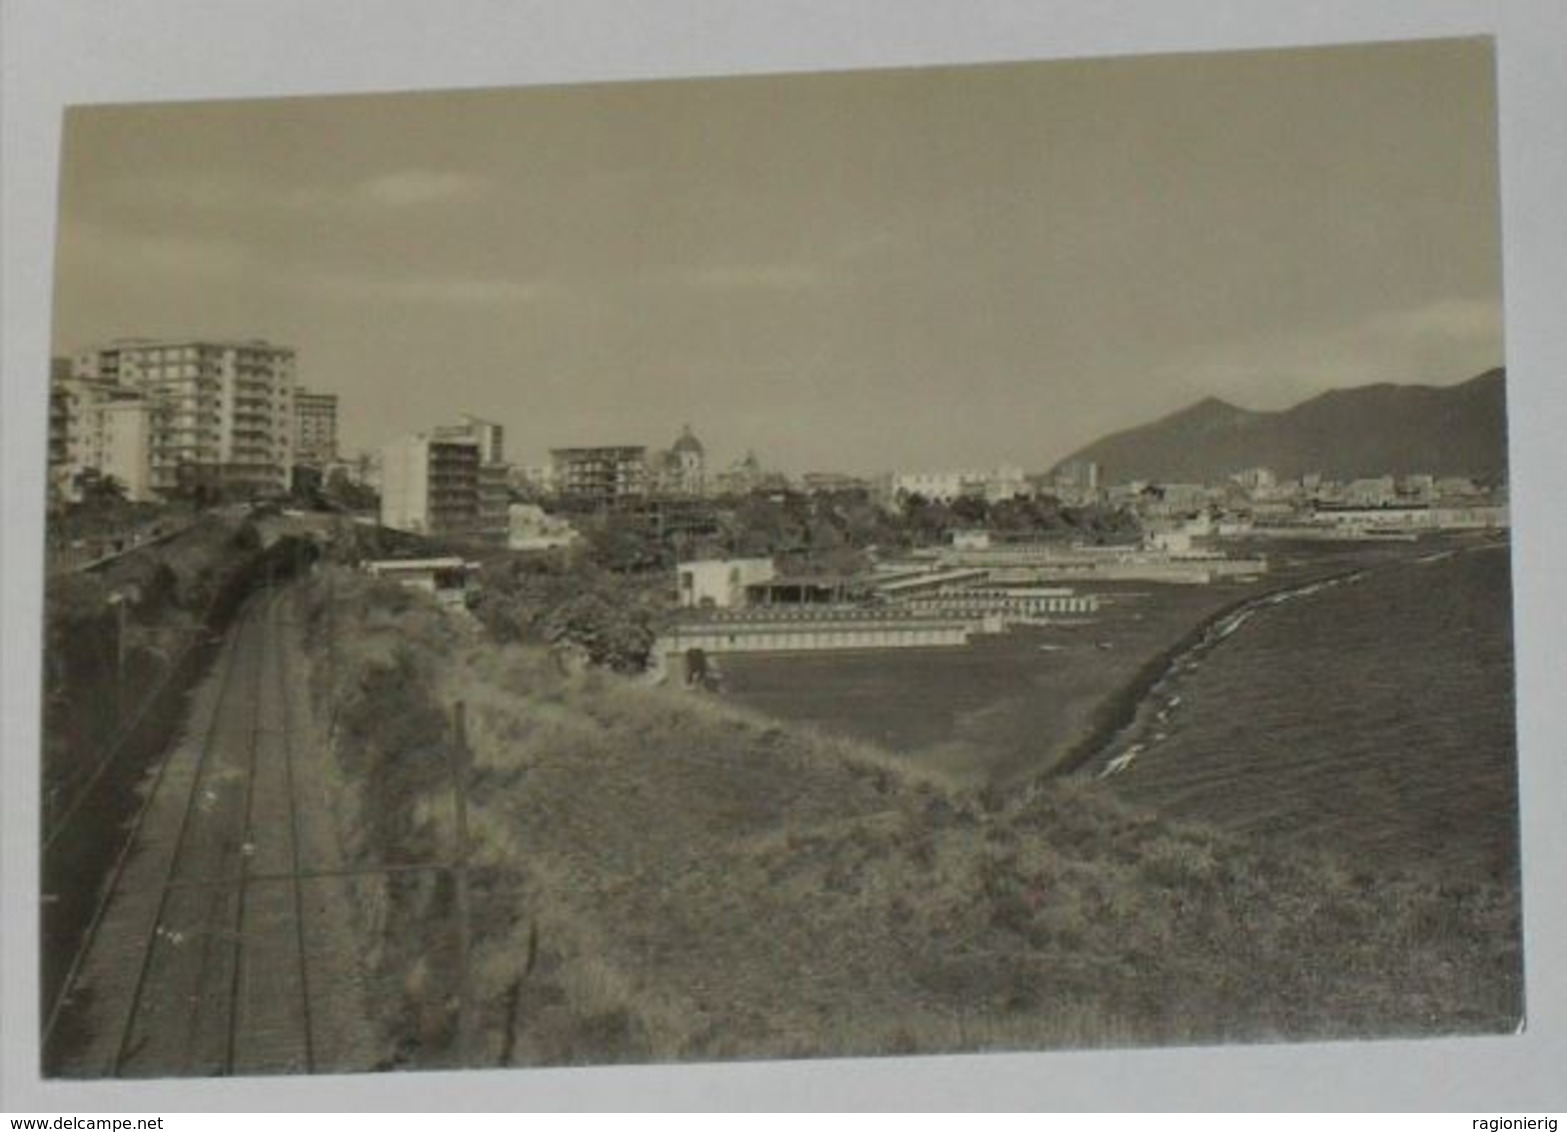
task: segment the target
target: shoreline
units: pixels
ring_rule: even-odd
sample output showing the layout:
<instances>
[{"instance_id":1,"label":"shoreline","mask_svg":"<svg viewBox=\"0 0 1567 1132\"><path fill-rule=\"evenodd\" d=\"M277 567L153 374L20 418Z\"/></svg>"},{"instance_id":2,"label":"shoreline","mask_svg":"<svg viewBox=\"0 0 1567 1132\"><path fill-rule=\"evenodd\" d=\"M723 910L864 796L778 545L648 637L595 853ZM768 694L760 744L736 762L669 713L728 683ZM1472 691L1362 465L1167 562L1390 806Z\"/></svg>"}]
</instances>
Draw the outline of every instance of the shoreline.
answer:
<instances>
[{"instance_id":1,"label":"shoreline","mask_svg":"<svg viewBox=\"0 0 1567 1132\"><path fill-rule=\"evenodd\" d=\"M1125 685L1108 695L1094 710L1089 730L1060 759L1034 776L1038 782L1082 773L1110 752L1124 735L1138 727L1151 697L1189 656L1215 649L1233 634L1234 629L1211 641L1209 636L1229 619L1267 608L1320 588L1326 588L1428 559L1429 555L1366 563L1308 577L1243 597L1208 614L1177 641L1152 656ZM1445 555L1510 545L1506 541L1444 547L1439 553Z\"/></svg>"}]
</instances>

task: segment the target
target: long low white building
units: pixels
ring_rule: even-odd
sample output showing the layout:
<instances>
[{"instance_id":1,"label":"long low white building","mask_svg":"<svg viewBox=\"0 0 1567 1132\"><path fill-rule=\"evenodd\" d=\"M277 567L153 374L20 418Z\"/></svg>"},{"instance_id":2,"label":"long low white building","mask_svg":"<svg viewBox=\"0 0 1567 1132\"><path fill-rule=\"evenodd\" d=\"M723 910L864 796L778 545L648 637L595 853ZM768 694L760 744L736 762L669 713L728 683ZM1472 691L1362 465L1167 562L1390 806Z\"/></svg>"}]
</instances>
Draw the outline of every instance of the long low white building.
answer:
<instances>
[{"instance_id":1,"label":"long low white building","mask_svg":"<svg viewBox=\"0 0 1567 1132\"><path fill-rule=\"evenodd\" d=\"M712 653L818 651L864 649L960 647L967 644L976 633L1001 631L1001 619L922 613L918 611L851 606L753 610L737 615L696 617L677 623L662 635L654 649L667 657L697 649Z\"/></svg>"},{"instance_id":2,"label":"long low white building","mask_svg":"<svg viewBox=\"0 0 1567 1132\"><path fill-rule=\"evenodd\" d=\"M1390 528L1421 531L1440 530L1477 530L1506 529L1509 525L1508 506L1504 503L1359 506L1346 505L1321 506L1312 514L1313 523L1340 528L1363 529Z\"/></svg>"},{"instance_id":3,"label":"long low white building","mask_svg":"<svg viewBox=\"0 0 1567 1132\"><path fill-rule=\"evenodd\" d=\"M470 563L459 557L443 557L419 559L376 560L365 561L362 567L367 574L432 594L443 604L459 606L464 602L468 575L477 569L478 563Z\"/></svg>"},{"instance_id":4,"label":"long low white building","mask_svg":"<svg viewBox=\"0 0 1567 1132\"><path fill-rule=\"evenodd\" d=\"M932 614L967 616L999 616L1009 622L1044 620L1053 616L1092 615L1100 609L1098 595L1081 594L1067 588L997 587L976 587L914 597L899 603L899 607Z\"/></svg>"},{"instance_id":5,"label":"long low white building","mask_svg":"<svg viewBox=\"0 0 1567 1132\"><path fill-rule=\"evenodd\" d=\"M971 550L943 549L935 556L942 568L977 568L989 570L992 583L1035 584L1068 581L1139 581L1173 583L1205 583L1227 578L1251 578L1267 573L1267 561L1262 558L1231 558L1222 554L1194 552L1182 554L1128 547L1063 547L1047 544L996 544L984 549Z\"/></svg>"}]
</instances>

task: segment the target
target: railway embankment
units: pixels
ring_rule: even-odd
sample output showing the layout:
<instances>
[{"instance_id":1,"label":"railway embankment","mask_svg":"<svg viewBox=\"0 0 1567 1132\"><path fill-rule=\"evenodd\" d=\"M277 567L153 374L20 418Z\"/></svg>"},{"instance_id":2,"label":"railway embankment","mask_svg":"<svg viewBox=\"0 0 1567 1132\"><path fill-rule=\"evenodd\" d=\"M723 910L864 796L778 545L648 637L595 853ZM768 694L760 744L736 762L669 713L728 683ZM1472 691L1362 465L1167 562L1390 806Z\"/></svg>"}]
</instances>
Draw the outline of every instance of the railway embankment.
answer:
<instances>
[{"instance_id":1,"label":"railway embankment","mask_svg":"<svg viewBox=\"0 0 1567 1132\"><path fill-rule=\"evenodd\" d=\"M331 731L347 864L366 873L354 907L391 1064L412 1067L564 1064L1512 1031L1522 1011L1515 905L1491 890L1367 870L1365 863L1292 852L1137 810L1094 782L1052 781L1008 791L962 791L869 745L777 723L695 692L646 687L602 669L567 670L544 649L494 643L480 624L402 591L336 570L313 579L302 599L316 709Z\"/></svg>"},{"instance_id":2,"label":"railway embankment","mask_svg":"<svg viewBox=\"0 0 1567 1132\"><path fill-rule=\"evenodd\" d=\"M286 538L265 546L257 530L236 514L215 512L173 540L123 554L100 570L53 576L46 591L41 789L43 793L41 1003L46 1017L53 1015L68 971L77 958L141 799L142 783L169 749L189 711L189 697L218 657L225 636L248 597L270 581L289 577L312 553L305 544Z\"/></svg>"},{"instance_id":3,"label":"railway embankment","mask_svg":"<svg viewBox=\"0 0 1567 1132\"><path fill-rule=\"evenodd\" d=\"M46 1072L52 1076L202 1076L363 1071L386 1059L366 1019L376 988L365 985L350 907L359 877L344 866L330 801L332 778L307 705L290 587L275 585L246 599L209 675L195 690L178 738L138 791L139 803L61 995L45 1026Z\"/></svg>"}]
</instances>

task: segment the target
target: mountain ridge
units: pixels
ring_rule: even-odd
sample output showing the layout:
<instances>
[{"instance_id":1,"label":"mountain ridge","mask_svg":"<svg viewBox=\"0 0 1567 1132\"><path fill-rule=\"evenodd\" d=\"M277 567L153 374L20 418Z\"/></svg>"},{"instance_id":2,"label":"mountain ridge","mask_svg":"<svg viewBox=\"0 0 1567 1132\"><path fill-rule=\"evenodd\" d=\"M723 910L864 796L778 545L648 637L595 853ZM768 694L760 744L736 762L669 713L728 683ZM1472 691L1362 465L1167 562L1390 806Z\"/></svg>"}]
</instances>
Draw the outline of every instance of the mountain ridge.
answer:
<instances>
[{"instance_id":1,"label":"mountain ridge","mask_svg":"<svg viewBox=\"0 0 1567 1132\"><path fill-rule=\"evenodd\" d=\"M1251 468L1266 467L1285 479L1316 472L1337 480L1427 472L1489 480L1506 477L1505 367L1497 367L1451 386L1383 382L1326 391L1283 410L1250 410L1210 396L1148 423L1112 433L1074 451L1054 466L1053 472L1072 462L1094 461L1100 465L1102 482L1214 482Z\"/></svg>"}]
</instances>

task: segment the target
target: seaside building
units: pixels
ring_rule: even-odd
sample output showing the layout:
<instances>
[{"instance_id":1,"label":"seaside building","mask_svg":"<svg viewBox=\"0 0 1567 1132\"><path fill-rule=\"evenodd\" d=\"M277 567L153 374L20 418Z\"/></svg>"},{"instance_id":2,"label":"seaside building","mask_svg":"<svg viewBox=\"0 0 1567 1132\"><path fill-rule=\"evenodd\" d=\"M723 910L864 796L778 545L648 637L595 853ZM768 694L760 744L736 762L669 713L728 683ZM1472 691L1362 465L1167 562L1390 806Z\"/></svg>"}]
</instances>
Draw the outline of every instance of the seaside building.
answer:
<instances>
[{"instance_id":1,"label":"seaside building","mask_svg":"<svg viewBox=\"0 0 1567 1132\"><path fill-rule=\"evenodd\" d=\"M1259 557L1232 558L1215 551L1203 551L1190 544L1184 551L1138 546L1062 546L1051 543L1003 543L976 550L941 548L932 553L935 566L942 569L974 568L988 570L990 582L1004 586L1045 585L1066 582L1153 582L1202 584L1224 579L1255 578L1268 572L1267 560ZM1165 546L1181 545L1179 536L1166 540Z\"/></svg>"},{"instance_id":2,"label":"seaside building","mask_svg":"<svg viewBox=\"0 0 1567 1132\"><path fill-rule=\"evenodd\" d=\"M895 471L890 478L889 491L893 500L917 495L928 501L948 503L963 497L973 497L995 502L1031 493L1027 479L1021 468L1005 466L987 470Z\"/></svg>"},{"instance_id":3,"label":"seaside building","mask_svg":"<svg viewBox=\"0 0 1567 1132\"><path fill-rule=\"evenodd\" d=\"M1397 490L1394 478L1391 474L1378 477L1356 479L1344 485L1341 495L1341 501L1351 505L1375 507L1394 504L1397 500Z\"/></svg>"},{"instance_id":4,"label":"seaside building","mask_svg":"<svg viewBox=\"0 0 1567 1132\"><path fill-rule=\"evenodd\" d=\"M684 608L736 609L748 603L748 587L772 581L776 576L774 561L769 558L702 560L679 563L676 569L679 603Z\"/></svg>"},{"instance_id":5,"label":"seaside building","mask_svg":"<svg viewBox=\"0 0 1567 1132\"><path fill-rule=\"evenodd\" d=\"M1455 502L1435 505L1421 502L1401 502L1385 504L1319 504L1311 516L1315 524L1341 530L1364 532L1417 532L1437 530L1503 530L1510 526L1508 505L1501 501L1487 502Z\"/></svg>"}]
</instances>

